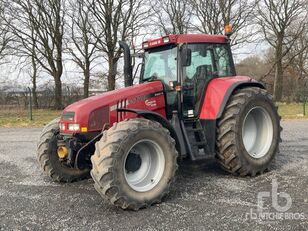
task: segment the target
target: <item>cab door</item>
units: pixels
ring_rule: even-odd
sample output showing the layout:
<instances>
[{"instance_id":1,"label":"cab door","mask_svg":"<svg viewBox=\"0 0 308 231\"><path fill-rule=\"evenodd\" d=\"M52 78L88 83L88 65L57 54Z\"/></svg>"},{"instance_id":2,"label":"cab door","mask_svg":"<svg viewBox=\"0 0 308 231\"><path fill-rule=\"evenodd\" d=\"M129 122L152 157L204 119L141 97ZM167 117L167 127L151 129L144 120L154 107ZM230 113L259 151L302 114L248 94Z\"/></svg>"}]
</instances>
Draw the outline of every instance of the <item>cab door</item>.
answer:
<instances>
[{"instance_id":1,"label":"cab door","mask_svg":"<svg viewBox=\"0 0 308 231\"><path fill-rule=\"evenodd\" d=\"M200 103L204 93L206 85L215 75L215 69L214 54L212 49L208 49L207 44L188 44L188 48L191 49L191 62L190 66L183 67L182 82L182 114L184 118L196 117L198 114Z\"/></svg>"},{"instance_id":2,"label":"cab door","mask_svg":"<svg viewBox=\"0 0 308 231\"><path fill-rule=\"evenodd\" d=\"M146 52L144 58L144 62L146 67L143 74L143 81L148 79L155 80L160 80L164 86L164 93L166 101L166 115L168 119L172 119L172 111L177 110L178 103L177 98L177 93L174 88L170 87L170 82L174 82L178 81L177 64L177 58L178 50L176 45L168 45L166 46L154 48Z\"/></svg>"},{"instance_id":3,"label":"cab door","mask_svg":"<svg viewBox=\"0 0 308 231\"><path fill-rule=\"evenodd\" d=\"M187 48L191 50L191 61L189 66L182 66L182 93L181 97L182 107L182 112L183 118L193 118L199 116L200 106L203 101L207 85L213 78L234 75L233 69L231 68L230 61L230 53L228 48L228 44L219 44L202 43L198 44L187 44Z\"/></svg>"}]
</instances>

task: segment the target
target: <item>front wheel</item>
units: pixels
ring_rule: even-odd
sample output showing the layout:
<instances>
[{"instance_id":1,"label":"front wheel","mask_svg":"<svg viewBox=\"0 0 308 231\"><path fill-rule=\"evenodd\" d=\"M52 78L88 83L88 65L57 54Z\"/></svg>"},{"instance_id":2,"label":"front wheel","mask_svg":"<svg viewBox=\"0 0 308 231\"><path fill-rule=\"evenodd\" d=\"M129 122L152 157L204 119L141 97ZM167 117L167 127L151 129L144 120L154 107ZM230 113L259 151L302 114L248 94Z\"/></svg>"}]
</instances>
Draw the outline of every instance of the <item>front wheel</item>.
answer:
<instances>
[{"instance_id":1,"label":"front wheel","mask_svg":"<svg viewBox=\"0 0 308 231\"><path fill-rule=\"evenodd\" d=\"M232 95L227 104L224 112L221 118L218 122L217 131L216 151L218 161L222 168L231 173L245 176L249 175L253 176L259 173L263 173L268 167L273 158L279 150L280 134L281 130L279 117L271 95L266 90L254 87L239 89Z\"/></svg>"},{"instance_id":2,"label":"front wheel","mask_svg":"<svg viewBox=\"0 0 308 231\"><path fill-rule=\"evenodd\" d=\"M59 135L59 123L60 119L56 118L44 127L41 133L40 138L37 149L37 157L43 171L50 177L55 181L60 182L71 182L81 180L89 177L89 169L80 170L70 166L66 164L64 159L59 157L57 150L59 147L59 143L63 143Z\"/></svg>"},{"instance_id":3,"label":"front wheel","mask_svg":"<svg viewBox=\"0 0 308 231\"><path fill-rule=\"evenodd\" d=\"M111 203L123 209L130 209L137 210L141 208L149 206L155 203L159 203L167 193L172 182L177 168L177 152L175 148L175 141L170 135L167 129L163 128L159 123L144 119L136 119L126 120L115 124L109 130L105 131L100 141L96 143L96 149L95 153L91 158L93 168L91 172L96 190L105 198L109 199Z\"/></svg>"}]
</instances>

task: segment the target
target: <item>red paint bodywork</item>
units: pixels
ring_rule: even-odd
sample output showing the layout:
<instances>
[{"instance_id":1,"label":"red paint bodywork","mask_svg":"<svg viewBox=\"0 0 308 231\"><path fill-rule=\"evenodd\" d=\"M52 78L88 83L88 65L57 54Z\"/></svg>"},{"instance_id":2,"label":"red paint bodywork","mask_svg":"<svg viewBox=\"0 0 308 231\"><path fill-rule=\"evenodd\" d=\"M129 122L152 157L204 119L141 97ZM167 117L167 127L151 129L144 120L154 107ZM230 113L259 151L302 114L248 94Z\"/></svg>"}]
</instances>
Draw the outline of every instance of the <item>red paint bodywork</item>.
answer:
<instances>
[{"instance_id":1,"label":"red paint bodywork","mask_svg":"<svg viewBox=\"0 0 308 231\"><path fill-rule=\"evenodd\" d=\"M127 112L118 112L117 109L121 108L142 109L156 112L166 118L166 106L164 93L163 95L163 84L159 81L154 81L152 82L145 83L104 93L100 95L88 98L77 102L65 108L64 112L75 112L75 116L74 121L68 121L62 120L60 121L66 125L69 123L76 123L80 124L80 127L85 127L89 128L89 119L92 112L107 107L110 114L99 117L103 120L102 124L107 123L111 126L116 122L122 121L127 118L131 118L136 117L136 114ZM229 77L215 78L207 85L205 97L200 112L200 119L209 120L213 120L217 119L222 103L229 89L235 84L239 82L252 82L251 78L244 76L233 76ZM63 133L75 133L66 129L60 131ZM102 126L96 129L88 130L88 132L101 130ZM158 95L153 95L154 93L158 93Z\"/></svg>"},{"instance_id":2,"label":"red paint bodywork","mask_svg":"<svg viewBox=\"0 0 308 231\"><path fill-rule=\"evenodd\" d=\"M224 35L217 35L199 34L180 34L182 35L177 35L177 43L226 43L228 40L226 36Z\"/></svg>"},{"instance_id":3,"label":"red paint bodywork","mask_svg":"<svg viewBox=\"0 0 308 231\"><path fill-rule=\"evenodd\" d=\"M66 133L74 133L67 130L67 123L76 123L80 124L80 127L88 127L89 123L89 119L92 112L103 108L108 106L109 112L109 116L108 121L102 121L102 124L107 123L111 126L115 122L123 120L126 118L131 118L137 116L132 113L117 112L117 108L127 108L148 110L156 112L160 114L164 117L166 117L165 108L165 102L164 93L156 96L151 96L151 94L163 91L163 84L159 81L152 81L154 82L149 82L107 92L100 95L91 97L77 102L70 105L64 109L64 113L67 112L75 112L74 121L69 121L61 120L61 123L65 123L65 130L61 130L61 132ZM97 129L91 130L101 130L103 127ZM88 133L92 131L88 129ZM145 96L149 96L145 99L144 98Z\"/></svg>"},{"instance_id":4,"label":"red paint bodywork","mask_svg":"<svg viewBox=\"0 0 308 231\"><path fill-rule=\"evenodd\" d=\"M155 47L157 47L170 44L193 43L226 43L228 40L226 36L224 35L218 35L198 34L181 34L177 35L171 34L170 35L151 40L146 41L143 43L143 49L149 49ZM169 42L163 42L163 39L168 37L169 38ZM147 43L148 47L144 46L145 43Z\"/></svg>"},{"instance_id":5,"label":"red paint bodywork","mask_svg":"<svg viewBox=\"0 0 308 231\"><path fill-rule=\"evenodd\" d=\"M205 96L201 110L200 117L200 119L213 120L217 119L219 111L226 94L230 87L231 87L238 82L249 82L252 80L250 77L244 76L232 76L230 77L226 77L216 78L210 81L210 82L207 87Z\"/></svg>"}]
</instances>

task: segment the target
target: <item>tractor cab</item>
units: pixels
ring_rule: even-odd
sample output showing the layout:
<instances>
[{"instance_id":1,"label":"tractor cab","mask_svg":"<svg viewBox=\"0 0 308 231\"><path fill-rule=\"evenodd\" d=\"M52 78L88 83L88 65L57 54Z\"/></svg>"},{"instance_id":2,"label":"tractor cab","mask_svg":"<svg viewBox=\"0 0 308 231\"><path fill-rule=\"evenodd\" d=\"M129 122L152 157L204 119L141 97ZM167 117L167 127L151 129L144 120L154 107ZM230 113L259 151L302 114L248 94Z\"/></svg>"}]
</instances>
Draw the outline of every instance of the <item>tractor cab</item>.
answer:
<instances>
[{"instance_id":1,"label":"tractor cab","mask_svg":"<svg viewBox=\"0 0 308 231\"><path fill-rule=\"evenodd\" d=\"M156 80L160 80L165 86L167 105L167 117L172 118L172 110L178 110L183 118L192 118L197 117L200 113L200 108L207 84L214 78L232 76L236 75L228 37L221 35L204 35L189 34L185 35L171 35L157 39L143 42L144 56L140 79L140 83Z\"/></svg>"}]
</instances>

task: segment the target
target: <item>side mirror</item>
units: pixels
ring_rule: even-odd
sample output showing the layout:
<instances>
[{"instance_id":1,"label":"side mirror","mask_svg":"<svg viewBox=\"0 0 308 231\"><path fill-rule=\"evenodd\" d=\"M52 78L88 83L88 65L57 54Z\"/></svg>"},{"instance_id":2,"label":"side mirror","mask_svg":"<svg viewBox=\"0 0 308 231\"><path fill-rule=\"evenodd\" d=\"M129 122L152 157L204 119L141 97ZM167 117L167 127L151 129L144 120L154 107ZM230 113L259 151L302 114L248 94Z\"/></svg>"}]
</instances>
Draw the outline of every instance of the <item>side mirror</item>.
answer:
<instances>
[{"instance_id":1,"label":"side mirror","mask_svg":"<svg viewBox=\"0 0 308 231\"><path fill-rule=\"evenodd\" d=\"M192 53L191 49L187 48L188 47L183 47L181 50L180 54L181 62L182 66L190 66L191 64Z\"/></svg>"}]
</instances>

